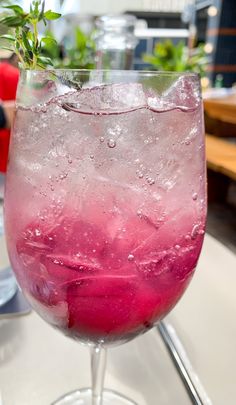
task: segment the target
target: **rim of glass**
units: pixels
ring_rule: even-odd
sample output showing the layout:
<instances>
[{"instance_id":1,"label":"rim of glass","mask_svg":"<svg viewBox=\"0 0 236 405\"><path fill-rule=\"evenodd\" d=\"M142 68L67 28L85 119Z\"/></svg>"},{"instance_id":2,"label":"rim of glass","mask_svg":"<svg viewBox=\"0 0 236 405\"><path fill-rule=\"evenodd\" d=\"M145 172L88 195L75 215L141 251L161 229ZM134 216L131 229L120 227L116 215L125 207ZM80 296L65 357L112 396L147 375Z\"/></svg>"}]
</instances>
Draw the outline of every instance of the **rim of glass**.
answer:
<instances>
[{"instance_id":1,"label":"rim of glass","mask_svg":"<svg viewBox=\"0 0 236 405\"><path fill-rule=\"evenodd\" d=\"M55 72L62 73L84 73L86 74L92 72L108 73L108 72L113 74L114 75L118 75L123 74L131 76L133 75L154 76L182 76L199 78L200 77L198 73L186 71L181 72L173 71L163 71L141 70L134 70L100 69L72 69L60 68L58 69L43 69L45 70L40 69L28 70L30 69L21 70L21 73L33 74L35 73L39 74L52 73L57 73Z\"/></svg>"}]
</instances>

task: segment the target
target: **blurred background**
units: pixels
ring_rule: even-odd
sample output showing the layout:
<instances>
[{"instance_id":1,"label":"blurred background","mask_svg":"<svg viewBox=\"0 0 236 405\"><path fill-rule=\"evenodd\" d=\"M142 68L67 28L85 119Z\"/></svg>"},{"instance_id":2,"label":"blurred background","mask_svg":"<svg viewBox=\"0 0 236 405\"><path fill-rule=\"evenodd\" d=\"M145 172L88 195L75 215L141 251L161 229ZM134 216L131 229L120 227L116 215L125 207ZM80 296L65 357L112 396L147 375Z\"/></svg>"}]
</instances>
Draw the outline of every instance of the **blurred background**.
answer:
<instances>
[{"instance_id":1,"label":"blurred background","mask_svg":"<svg viewBox=\"0 0 236 405\"><path fill-rule=\"evenodd\" d=\"M199 72L203 78L203 87L231 87L236 81L236 56L234 50L236 6L234 0L165 0L121 0L117 2L89 0L46 0L46 8L61 13L62 17L59 21L51 22L46 31L58 40L58 48L45 46L45 52L53 58L55 66L78 67L92 67L96 65L96 55L102 50L129 48L133 50L132 60L126 67L137 69L178 70L190 70ZM11 1L3 0L0 4L20 4L25 10L29 9L30 1L26 0ZM46 28L42 24L42 35ZM0 26L1 33L6 29ZM4 12L3 7L0 11Z\"/></svg>"},{"instance_id":2,"label":"blurred background","mask_svg":"<svg viewBox=\"0 0 236 405\"><path fill-rule=\"evenodd\" d=\"M203 93L206 131L206 148L208 175L209 208L208 215L208 232L215 236L234 251L236 251L236 222L235 217L236 195L236 97L235 93L236 79L236 0L121 0L114 2L105 0L46 0L46 8L61 13L62 17L56 21L51 21L47 27L42 24L39 31L42 36L46 34L57 40L57 45L51 42L44 45L43 53L51 58L56 68L90 68L183 71L192 71L200 74ZM0 97L8 117L8 127L11 127L11 105L6 103L14 101L19 73L15 59L11 52L0 49ZM3 185L6 168L10 133L10 128L0 129L0 166L2 190L0 192L3 197ZM14 1L5 0L0 2L0 15L7 12L2 6L8 4L18 4L28 11L30 0ZM6 28L0 24L0 34L6 34Z\"/></svg>"}]
</instances>

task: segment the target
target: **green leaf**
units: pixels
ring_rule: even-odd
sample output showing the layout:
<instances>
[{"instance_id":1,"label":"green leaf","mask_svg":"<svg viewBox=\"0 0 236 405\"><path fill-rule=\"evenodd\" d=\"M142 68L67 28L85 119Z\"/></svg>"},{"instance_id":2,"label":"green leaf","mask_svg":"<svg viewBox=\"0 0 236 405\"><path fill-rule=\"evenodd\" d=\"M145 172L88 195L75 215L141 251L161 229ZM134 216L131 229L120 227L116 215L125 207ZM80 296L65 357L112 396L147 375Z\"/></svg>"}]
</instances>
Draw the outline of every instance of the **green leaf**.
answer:
<instances>
[{"instance_id":1,"label":"green leaf","mask_svg":"<svg viewBox=\"0 0 236 405\"><path fill-rule=\"evenodd\" d=\"M15 42L15 37L12 36L12 35L4 34L6 35L2 35L1 34L0 39L5 39L6 40Z\"/></svg>"},{"instance_id":2,"label":"green leaf","mask_svg":"<svg viewBox=\"0 0 236 405\"><path fill-rule=\"evenodd\" d=\"M41 21L44 17L45 2L46 1L43 1L41 11L39 15L39 21Z\"/></svg>"},{"instance_id":3,"label":"green leaf","mask_svg":"<svg viewBox=\"0 0 236 405\"><path fill-rule=\"evenodd\" d=\"M47 46L56 45L57 43L57 42L54 38L50 37L44 37L41 39L41 43L43 43Z\"/></svg>"},{"instance_id":4,"label":"green leaf","mask_svg":"<svg viewBox=\"0 0 236 405\"><path fill-rule=\"evenodd\" d=\"M39 6L41 1L33 1L32 5L33 5L31 13L32 14L32 18L38 19L37 18L39 15Z\"/></svg>"},{"instance_id":5,"label":"green leaf","mask_svg":"<svg viewBox=\"0 0 236 405\"><path fill-rule=\"evenodd\" d=\"M24 46L28 51L31 51L31 44L30 44L28 39L27 36L27 31L23 30L22 31L22 38Z\"/></svg>"},{"instance_id":6,"label":"green leaf","mask_svg":"<svg viewBox=\"0 0 236 405\"><path fill-rule=\"evenodd\" d=\"M85 34L77 27L75 31L76 47L81 51L85 49L86 47L87 39Z\"/></svg>"},{"instance_id":7,"label":"green leaf","mask_svg":"<svg viewBox=\"0 0 236 405\"><path fill-rule=\"evenodd\" d=\"M32 42L33 38L33 34L30 30L28 31L27 32L27 36L28 40L31 40Z\"/></svg>"},{"instance_id":8,"label":"green leaf","mask_svg":"<svg viewBox=\"0 0 236 405\"><path fill-rule=\"evenodd\" d=\"M6 46L1 46L1 50L2 49L14 52L14 49Z\"/></svg>"},{"instance_id":9,"label":"green leaf","mask_svg":"<svg viewBox=\"0 0 236 405\"><path fill-rule=\"evenodd\" d=\"M1 19L0 20L0 24L3 24L8 26L9 27L13 27L13 28L22 26L26 22L19 16L7 16L9 17L5 17Z\"/></svg>"},{"instance_id":10,"label":"green leaf","mask_svg":"<svg viewBox=\"0 0 236 405\"><path fill-rule=\"evenodd\" d=\"M4 8L13 10L15 13L16 14L20 15L24 15L24 10L18 5L11 5L7 6L4 6Z\"/></svg>"},{"instance_id":11,"label":"green leaf","mask_svg":"<svg viewBox=\"0 0 236 405\"><path fill-rule=\"evenodd\" d=\"M30 12L26 12L18 5L13 4L5 7L10 13L2 18L0 22L8 27L12 28L13 35L9 34L2 36L2 40L8 41L5 48L9 50L14 51L19 55L21 62L21 67L28 69L44 68L52 64L51 58L47 57L52 55L47 55L47 49L55 50L59 57L59 48L55 39L51 38L46 35L40 41L38 37L38 25L41 20L43 20L46 26L48 20L57 20L61 15L50 10L44 12L45 8L45 0L30 0ZM45 56L41 56L42 53L45 54Z\"/></svg>"},{"instance_id":12,"label":"green leaf","mask_svg":"<svg viewBox=\"0 0 236 405\"><path fill-rule=\"evenodd\" d=\"M48 20L55 20L61 17L61 14L59 13L54 12L50 10L49 10L45 12L44 13L44 18L46 18Z\"/></svg>"},{"instance_id":13,"label":"green leaf","mask_svg":"<svg viewBox=\"0 0 236 405\"><path fill-rule=\"evenodd\" d=\"M37 61L41 64L45 66L49 65L53 66L53 64L50 58L41 56L39 57L38 57Z\"/></svg>"}]
</instances>

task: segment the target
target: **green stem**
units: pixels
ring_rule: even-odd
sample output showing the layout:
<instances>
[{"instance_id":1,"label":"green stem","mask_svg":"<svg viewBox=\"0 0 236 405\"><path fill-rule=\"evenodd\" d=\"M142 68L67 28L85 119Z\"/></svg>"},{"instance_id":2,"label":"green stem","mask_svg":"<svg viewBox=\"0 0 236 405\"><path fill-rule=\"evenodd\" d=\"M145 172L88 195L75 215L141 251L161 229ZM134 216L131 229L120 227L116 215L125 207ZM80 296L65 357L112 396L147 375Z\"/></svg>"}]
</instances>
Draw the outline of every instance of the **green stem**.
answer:
<instances>
[{"instance_id":1,"label":"green stem","mask_svg":"<svg viewBox=\"0 0 236 405\"><path fill-rule=\"evenodd\" d=\"M15 30L16 41L15 42L15 52L18 57L19 60L22 66L22 68L25 68L25 64L26 66L24 59L21 54L20 50L20 46L21 46L23 50L23 46L20 36L21 38L20 33L18 26Z\"/></svg>"},{"instance_id":2,"label":"green stem","mask_svg":"<svg viewBox=\"0 0 236 405\"><path fill-rule=\"evenodd\" d=\"M37 21L33 21L32 24L33 24L34 40L34 46L37 53L38 51L38 36ZM37 60L38 58L36 53L34 51L33 54L33 62L32 69L36 69L37 65Z\"/></svg>"},{"instance_id":3,"label":"green stem","mask_svg":"<svg viewBox=\"0 0 236 405\"><path fill-rule=\"evenodd\" d=\"M17 50L15 52L18 57L23 68L25 68L25 62L22 56L21 57L21 53Z\"/></svg>"}]
</instances>

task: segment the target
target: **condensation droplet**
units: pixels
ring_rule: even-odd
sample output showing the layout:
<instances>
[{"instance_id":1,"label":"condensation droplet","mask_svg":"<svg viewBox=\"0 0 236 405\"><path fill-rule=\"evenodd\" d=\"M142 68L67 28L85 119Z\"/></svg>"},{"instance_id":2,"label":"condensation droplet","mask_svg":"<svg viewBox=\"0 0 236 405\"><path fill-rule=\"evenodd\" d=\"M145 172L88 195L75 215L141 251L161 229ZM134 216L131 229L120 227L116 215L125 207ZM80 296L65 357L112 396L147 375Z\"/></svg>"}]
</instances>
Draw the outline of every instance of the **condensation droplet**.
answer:
<instances>
[{"instance_id":1,"label":"condensation droplet","mask_svg":"<svg viewBox=\"0 0 236 405\"><path fill-rule=\"evenodd\" d=\"M107 144L109 148L114 148L116 145L116 141L113 139L109 139L107 143Z\"/></svg>"},{"instance_id":2,"label":"condensation droplet","mask_svg":"<svg viewBox=\"0 0 236 405\"><path fill-rule=\"evenodd\" d=\"M191 239L190 235L186 235L185 238L186 241L189 241Z\"/></svg>"},{"instance_id":3,"label":"condensation droplet","mask_svg":"<svg viewBox=\"0 0 236 405\"><path fill-rule=\"evenodd\" d=\"M90 157L91 161L92 160L94 159L94 155L91 154Z\"/></svg>"},{"instance_id":4,"label":"condensation droplet","mask_svg":"<svg viewBox=\"0 0 236 405\"><path fill-rule=\"evenodd\" d=\"M198 196L198 194L197 193L193 193L192 196L192 198L195 202L197 200Z\"/></svg>"},{"instance_id":5,"label":"condensation droplet","mask_svg":"<svg viewBox=\"0 0 236 405\"><path fill-rule=\"evenodd\" d=\"M68 158L68 163L71 164L72 162L72 158Z\"/></svg>"},{"instance_id":6,"label":"condensation droplet","mask_svg":"<svg viewBox=\"0 0 236 405\"><path fill-rule=\"evenodd\" d=\"M104 141L104 137L100 137L100 142L103 143Z\"/></svg>"},{"instance_id":7,"label":"condensation droplet","mask_svg":"<svg viewBox=\"0 0 236 405\"><path fill-rule=\"evenodd\" d=\"M135 260L134 259L134 255L130 254L128 256L128 260L131 261Z\"/></svg>"},{"instance_id":8,"label":"condensation droplet","mask_svg":"<svg viewBox=\"0 0 236 405\"><path fill-rule=\"evenodd\" d=\"M176 250L180 250L180 245L176 244L175 247Z\"/></svg>"}]
</instances>

